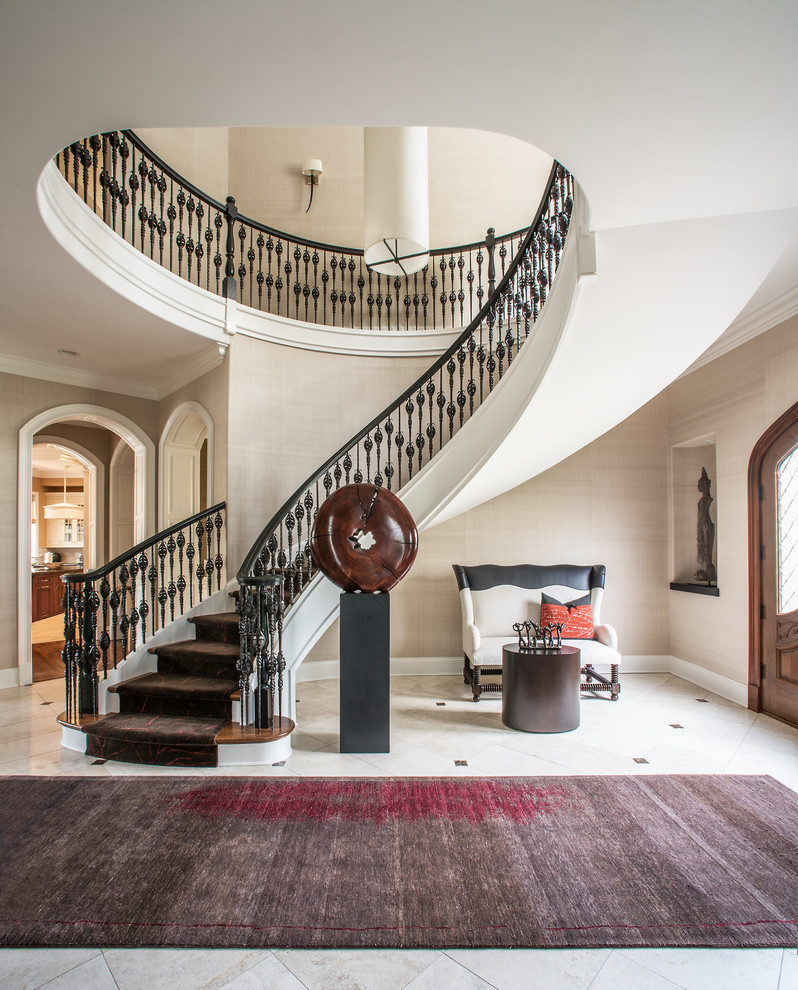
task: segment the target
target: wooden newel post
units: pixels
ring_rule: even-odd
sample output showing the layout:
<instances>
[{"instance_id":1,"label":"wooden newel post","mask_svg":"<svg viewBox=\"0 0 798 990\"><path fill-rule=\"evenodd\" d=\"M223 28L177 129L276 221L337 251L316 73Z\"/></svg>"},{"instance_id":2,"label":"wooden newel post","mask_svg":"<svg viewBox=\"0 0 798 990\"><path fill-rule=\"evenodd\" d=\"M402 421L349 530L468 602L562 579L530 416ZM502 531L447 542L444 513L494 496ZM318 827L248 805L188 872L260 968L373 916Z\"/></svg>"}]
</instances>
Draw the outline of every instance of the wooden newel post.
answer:
<instances>
[{"instance_id":1,"label":"wooden newel post","mask_svg":"<svg viewBox=\"0 0 798 990\"><path fill-rule=\"evenodd\" d=\"M238 213L234 197L228 196L226 200L226 220L227 226L226 251L225 276L223 280L223 297L234 300L237 296L237 290L235 274L234 251L234 238L233 225Z\"/></svg>"}]
</instances>

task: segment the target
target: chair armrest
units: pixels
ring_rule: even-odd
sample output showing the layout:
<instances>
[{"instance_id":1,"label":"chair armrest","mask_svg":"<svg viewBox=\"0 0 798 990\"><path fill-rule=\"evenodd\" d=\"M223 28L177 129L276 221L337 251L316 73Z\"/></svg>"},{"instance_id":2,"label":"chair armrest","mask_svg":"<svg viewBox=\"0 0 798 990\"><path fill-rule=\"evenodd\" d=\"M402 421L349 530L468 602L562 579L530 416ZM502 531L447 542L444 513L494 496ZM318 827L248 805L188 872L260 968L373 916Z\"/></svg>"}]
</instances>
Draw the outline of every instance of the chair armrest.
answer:
<instances>
[{"instance_id":1,"label":"chair armrest","mask_svg":"<svg viewBox=\"0 0 798 990\"><path fill-rule=\"evenodd\" d=\"M472 658L481 645L481 635L477 626L471 623L463 622L463 650Z\"/></svg>"},{"instance_id":2,"label":"chair armrest","mask_svg":"<svg viewBox=\"0 0 798 990\"><path fill-rule=\"evenodd\" d=\"M618 647L618 640L617 633L614 627L604 624L594 626L595 639L602 644L607 646L613 650L617 651Z\"/></svg>"}]
</instances>

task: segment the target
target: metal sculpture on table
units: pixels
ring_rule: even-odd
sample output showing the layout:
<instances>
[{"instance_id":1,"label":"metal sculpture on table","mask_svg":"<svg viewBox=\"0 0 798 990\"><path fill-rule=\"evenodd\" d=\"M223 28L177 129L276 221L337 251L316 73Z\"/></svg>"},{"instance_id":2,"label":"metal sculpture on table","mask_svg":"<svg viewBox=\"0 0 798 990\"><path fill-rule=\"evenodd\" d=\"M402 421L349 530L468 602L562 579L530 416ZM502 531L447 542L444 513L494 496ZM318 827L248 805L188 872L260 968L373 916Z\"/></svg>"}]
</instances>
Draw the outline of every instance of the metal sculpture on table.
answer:
<instances>
[{"instance_id":1,"label":"metal sculpture on table","mask_svg":"<svg viewBox=\"0 0 798 990\"><path fill-rule=\"evenodd\" d=\"M520 622L514 623L513 628L519 638L519 651L524 652L532 652L537 649L557 650L562 648L562 631L564 622L548 623L545 627L530 620Z\"/></svg>"},{"instance_id":2,"label":"metal sculpture on table","mask_svg":"<svg viewBox=\"0 0 798 990\"><path fill-rule=\"evenodd\" d=\"M342 487L321 504L311 537L313 559L324 575L342 588L340 603L340 751L344 753L380 753L390 751L390 605L388 593L410 569L418 551L418 530L408 510L398 498L386 489L372 484L361 483Z\"/></svg>"}]
</instances>

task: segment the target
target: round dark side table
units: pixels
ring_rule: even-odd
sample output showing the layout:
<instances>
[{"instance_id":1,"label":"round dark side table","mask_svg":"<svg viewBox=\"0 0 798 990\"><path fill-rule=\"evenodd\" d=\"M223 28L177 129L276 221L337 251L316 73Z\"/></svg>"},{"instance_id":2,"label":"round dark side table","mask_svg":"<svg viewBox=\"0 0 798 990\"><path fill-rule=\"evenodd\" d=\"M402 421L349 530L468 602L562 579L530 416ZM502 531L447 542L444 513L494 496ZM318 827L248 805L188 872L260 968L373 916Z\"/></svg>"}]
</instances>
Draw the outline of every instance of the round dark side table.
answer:
<instances>
[{"instance_id":1,"label":"round dark side table","mask_svg":"<svg viewBox=\"0 0 798 990\"><path fill-rule=\"evenodd\" d=\"M580 649L565 645L558 650L544 649L521 651L516 643L503 645L502 690L502 721L508 727L528 732L555 733L571 731L580 725Z\"/></svg>"}]
</instances>

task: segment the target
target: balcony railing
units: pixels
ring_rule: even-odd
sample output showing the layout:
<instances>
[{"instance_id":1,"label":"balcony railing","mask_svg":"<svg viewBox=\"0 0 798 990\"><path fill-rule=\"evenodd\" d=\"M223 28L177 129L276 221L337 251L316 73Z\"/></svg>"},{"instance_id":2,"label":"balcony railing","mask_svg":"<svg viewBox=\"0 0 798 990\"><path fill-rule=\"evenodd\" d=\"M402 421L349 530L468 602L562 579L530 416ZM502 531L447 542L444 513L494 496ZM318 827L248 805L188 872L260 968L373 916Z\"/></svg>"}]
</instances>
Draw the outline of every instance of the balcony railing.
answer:
<instances>
[{"instance_id":1,"label":"balcony railing","mask_svg":"<svg viewBox=\"0 0 798 990\"><path fill-rule=\"evenodd\" d=\"M71 144L55 157L61 174L89 207L123 239L152 260L191 283L219 295L234 296L241 303L270 314L308 322L353 329L412 331L457 329L470 325L526 237L526 228L497 237L491 227L485 241L431 250L429 264L417 273L402 277L384 276L368 269L361 250L305 240L240 215L232 196L224 204L208 196L168 166L130 130L101 133Z\"/></svg>"}]
</instances>

